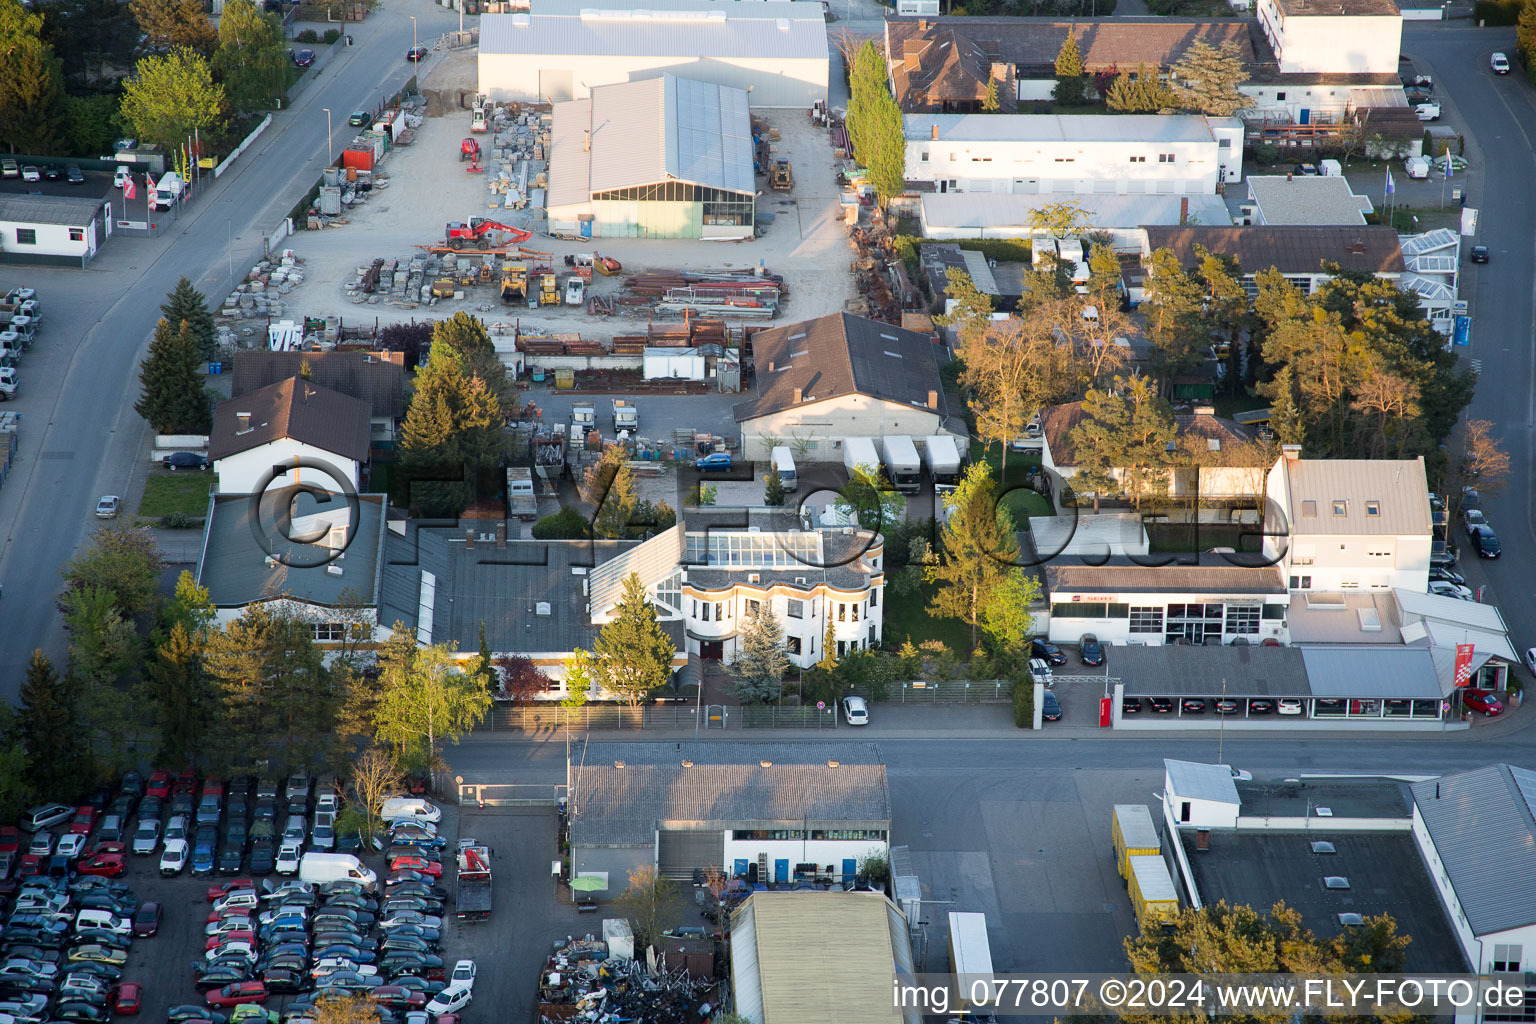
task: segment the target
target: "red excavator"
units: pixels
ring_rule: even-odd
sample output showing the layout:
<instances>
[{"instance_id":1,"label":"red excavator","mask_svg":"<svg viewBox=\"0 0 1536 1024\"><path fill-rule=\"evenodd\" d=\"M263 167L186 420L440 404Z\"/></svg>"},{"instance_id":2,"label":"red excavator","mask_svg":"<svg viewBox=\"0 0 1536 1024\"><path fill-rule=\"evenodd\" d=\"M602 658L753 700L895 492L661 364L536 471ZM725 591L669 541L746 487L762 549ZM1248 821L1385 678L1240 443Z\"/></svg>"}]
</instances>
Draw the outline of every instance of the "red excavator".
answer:
<instances>
[{"instance_id":1,"label":"red excavator","mask_svg":"<svg viewBox=\"0 0 1536 1024\"><path fill-rule=\"evenodd\" d=\"M484 218L472 217L467 223L449 222L446 228L446 243L451 248L464 244L481 248L502 247L519 244L530 239L533 232ZM506 232L510 237L502 241L492 237L491 232Z\"/></svg>"}]
</instances>

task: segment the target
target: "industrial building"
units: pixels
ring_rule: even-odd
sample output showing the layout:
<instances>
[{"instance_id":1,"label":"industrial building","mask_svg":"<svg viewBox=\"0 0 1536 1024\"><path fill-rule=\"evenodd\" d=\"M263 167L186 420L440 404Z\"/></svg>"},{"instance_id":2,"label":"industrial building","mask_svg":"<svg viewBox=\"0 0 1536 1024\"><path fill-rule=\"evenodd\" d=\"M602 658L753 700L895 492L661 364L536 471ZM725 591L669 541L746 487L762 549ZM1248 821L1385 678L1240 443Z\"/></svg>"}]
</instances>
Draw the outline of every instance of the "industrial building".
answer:
<instances>
[{"instance_id":1,"label":"industrial building","mask_svg":"<svg viewBox=\"0 0 1536 1024\"><path fill-rule=\"evenodd\" d=\"M589 98L594 87L657 77L666 72L751 92L751 106L806 108L827 96L829 53L822 5L771 0L753 3L723 3L707 0L542 0L531 12L485 15L482 20L478 62L479 90L495 102L559 102Z\"/></svg>"},{"instance_id":2,"label":"industrial building","mask_svg":"<svg viewBox=\"0 0 1536 1024\"><path fill-rule=\"evenodd\" d=\"M584 237L631 237L737 239L753 237L756 189L747 91L741 89L666 74L640 81L593 87L589 97L554 104L547 206L551 233Z\"/></svg>"},{"instance_id":3,"label":"industrial building","mask_svg":"<svg viewBox=\"0 0 1536 1024\"><path fill-rule=\"evenodd\" d=\"M890 803L885 770L874 744L693 743L684 751L673 743L589 743L570 766L569 813L572 876L601 879L610 898L623 891L630 870L653 865L665 877L691 880L695 871L715 869L753 885L838 884L855 879L861 859L874 855L889 857Z\"/></svg>"}]
</instances>

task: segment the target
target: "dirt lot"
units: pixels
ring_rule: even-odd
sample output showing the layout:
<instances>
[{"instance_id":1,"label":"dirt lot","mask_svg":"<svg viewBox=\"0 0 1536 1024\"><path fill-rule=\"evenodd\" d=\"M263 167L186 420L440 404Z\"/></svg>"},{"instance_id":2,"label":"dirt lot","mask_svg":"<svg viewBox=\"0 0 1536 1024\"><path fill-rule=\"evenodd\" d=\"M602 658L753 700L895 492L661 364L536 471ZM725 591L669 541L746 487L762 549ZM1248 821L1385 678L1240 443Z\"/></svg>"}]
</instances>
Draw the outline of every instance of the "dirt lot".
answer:
<instances>
[{"instance_id":1,"label":"dirt lot","mask_svg":"<svg viewBox=\"0 0 1536 1024\"><path fill-rule=\"evenodd\" d=\"M412 145L395 149L380 166L390 184L347 211L348 224L297 234L287 242L305 263L305 283L286 296L288 316L340 315L350 322L399 322L468 311L500 323L521 319L522 325L602 339L634 331L639 321L631 317L594 317L579 308L549 307L536 311L503 306L491 289L471 289L463 300L445 300L432 307L400 309L387 302L357 304L345 294L347 283L376 257L405 259L419 252L414 246L442 240L446 222L490 215L513 225L543 231L542 211L505 211L486 185L497 166L487 154L485 174L467 174L458 154L459 142L469 134L469 112L452 108L462 91L474 91L474 51L450 54L429 73L422 87L431 100L427 111L446 110L443 115L425 117ZM622 261L626 273L648 270L765 267L785 277L790 294L780 318L801 319L841 310L853 293L850 244L840 220L829 137L798 110L758 111L782 134L774 155L792 160L796 188L788 195L766 191L766 179L760 179L759 209L777 214L762 238L743 242L637 239L566 242L538 233L528 247L553 253L554 266L561 268L566 254L597 249ZM607 294L618 291L623 278L596 278L591 292Z\"/></svg>"}]
</instances>

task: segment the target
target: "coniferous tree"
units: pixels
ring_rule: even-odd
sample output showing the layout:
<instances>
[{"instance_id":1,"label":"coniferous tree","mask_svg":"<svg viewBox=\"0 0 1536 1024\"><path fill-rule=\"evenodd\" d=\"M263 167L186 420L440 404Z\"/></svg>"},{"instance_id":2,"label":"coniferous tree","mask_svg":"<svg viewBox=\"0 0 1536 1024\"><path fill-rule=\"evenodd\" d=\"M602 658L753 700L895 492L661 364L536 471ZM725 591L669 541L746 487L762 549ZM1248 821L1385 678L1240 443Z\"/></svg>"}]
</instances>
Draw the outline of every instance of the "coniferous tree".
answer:
<instances>
[{"instance_id":1,"label":"coniferous tree","mask_svg":"<svg viewBox=\"0 0 1536 1024\"><path fill-rule=\"evenodd\" d=\"M624 581L622 597L616 609L614 618L603 626L594 644L597 678L603 689L635 708L646 698L667 684L671 676L671 663L677 647L661 626L655 609L638 575L632 572Z\"/></svg>"},{"instance_id":2,"label":"coniferous tree","mask_svg":"<svg viewBox=\"0 0 1536 1024\"><path fill-rule=\"evenodd\" d=\"M1071 105L1083 103L1085 91L1085 65L1074 35L1068 34L1059 51L1054 63L1055 76L1057 81L1052 95L1056 102Z\"/></svg>"},{"instance_id":3,"label":"coniferous tree","mask_svg":"<svg viewBox=\"0 0 1536 1024\"><path fill-rule=\"evenodd\" d=\"M81 789L89 774L89 759L78 717L78 703L68 680L61 678L47 657L38 649L33 652L20 692L18 731L28 756L30 781L38 792L69 793Z\"/></svg>"},{"instance_id":4,"label":"coniferous tree","mask_svg":"<svg viewBox=\"0 0 1536 1024\"><path fill-rule=\"evenodd\" d=\"M764 505L770 507L780 507L784 505L786 500L786 490L776 464L771 466L765 485L764 500Z\"/></svg>"},{"instance_id":5,"label":"coniferous tree","mask_svg":"<svg viewBox=\"0 0 1536 1024\"><path fill-rule=\"evenodd\" d=\"M185 322L176 327L163 318L158 324L146 358L140 368L141 395L134 408L158 433L205 435L210 432L212 423L211 403L204 388L200 366L203 361L202 346L190 324Z\"/></svg>"},{"instance_id":6,"label":"coniferous tree","mask_svg":"<svg viewBox=\"0 0 1536 1024\"><path fill-rule=\"evenodd\" d=\"M1217 48L1202 40L1196 40L1170 69L1175 84L1172 89L1173 97L1183 109L1213 116L1231 116L1254 105L1254 99L1241 92L1240 88L1249 78L1237 44L1227 40Z\"/></svg>"},{"instance_id":7,"label":"coniferous tree","mask_svg":"<svg viewBox=\"0 0 1536 1024\"><path fill-rule=\"evenodd\" d=\"M1167 492L1165 468L1170 447L1176 435L1171 408L1157 395L1154 384L1142 376L1128 380L1116 376L1111 389L1089 391L1083 402L1084 419L1071 429L1071 438L1080 466L1074 481L1077 490L1093 492L1096 512L1100 495L1128 491L1139 506L1143 495ZM1120 470L1118 481L1113 471Z\"/></svg>"},{"instance_id":8,"label":"coniferous tree","mask_svg":"<svg viewBox=\"0 0 1536 1024\"><path fill-rule=\"evenodd\" d=\"M507 452L503 411L493 383L469 368L483 358L472 331L455 320L455 327L434 344L429 359L416 375L414 391L401 431L401 460L406 494L399 496L422 516L457 516L482 491L500 488L492 478L503 468ZM479 327L472 318L464 317L470 326Z\"/></svg>"},{"instance_id":9,"label":"coniferous tree","mask_svg":"<svg viewBox=\"0 0 1536 1024\"><path fill-rule=\"evenodd\" d=\"M958 619L970 625L973 648L991 595L999 589L1018 560L1018 546L1006 510L1000 504L990 467L984 462L972 462L954 491L944 498L949 514L943 533L940 559L924 568L927 581L938 585L928 609L933 616Z\"/></svg>"},{"instance_id":10,"label":"coniferous tree","mask_svg":"<svg viewBox=\"0 0 1536 1024\"><path fill-rule=\"evenodd\" d=\"M203 758L213 723L214 697L211 684L203 665L204 640L200 634L189 631L183 622L172 624L170 635L156 650L147 672L147 691L159 715L160 756L164 763L198 765Z\"/></svg>"},{"instance_id":11,"label":"coniferous tree","mask_svg":"<svg viewBox=\"0 0 1536 1024\"><path fill-rule=\"evenodd\" d=\"M183 275L172 292L168 293L167 300L161 307L164 321L172 325L186 323L199 343L201 356L204 360L211 359L215 352L216 330L215 319L209 310L205 296L194 288L189 279Z\"/></svg>"},{"instance_id":12,"label":"coniferous tree","mask_svg":"<svg viewBox=\"0 0 1536 1024\"><path fill-rule=\"evenodd\" d=\"M769 703L780 695L783 677L790 664L785 654L783 627L770 609L762 603L749 612L738 634L738 652L730 667L737 696L745 703Z\"/></svg>"}]
</instances>

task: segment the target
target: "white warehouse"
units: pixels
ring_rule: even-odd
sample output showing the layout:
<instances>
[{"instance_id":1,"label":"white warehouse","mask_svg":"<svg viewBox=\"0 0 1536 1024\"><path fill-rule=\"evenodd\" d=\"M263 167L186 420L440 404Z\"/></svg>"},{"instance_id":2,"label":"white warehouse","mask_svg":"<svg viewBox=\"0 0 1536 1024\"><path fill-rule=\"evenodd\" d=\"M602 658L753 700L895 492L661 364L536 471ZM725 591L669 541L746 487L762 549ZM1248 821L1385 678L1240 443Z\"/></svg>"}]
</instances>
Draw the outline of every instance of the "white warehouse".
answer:
<instances>
[{"instance_id":1,"label":"white warehouse","mask_svg":"<svg viewBox=\"0 0 1536 1024\"><path fill-rule=\"evenodd\" d=\"M821 4L775 0L753 3L721 2L714 0L648 0L642 5L633 0L541 0L535 11L483 16L478 63L479 89L494 101L559 102L589 98L593 87L649 79L668 72L690 79L749 90L752 107L808 107L827 96L829 53Z\"/></svg>"},{"instance_id":2,"label":"white warehouse","mask_svg":"<svg viewBox=\"0 0 1536 1024\"><path fill-rule=\"evenodd\" d=\"M906 175L908 182L935 192L1188 195L1215 194L1217 184L1241 181L1243 132L1241 119L1193 115L1072 115L906 114L904 120L907 144Z\"/></svg>"}]
</instances>

